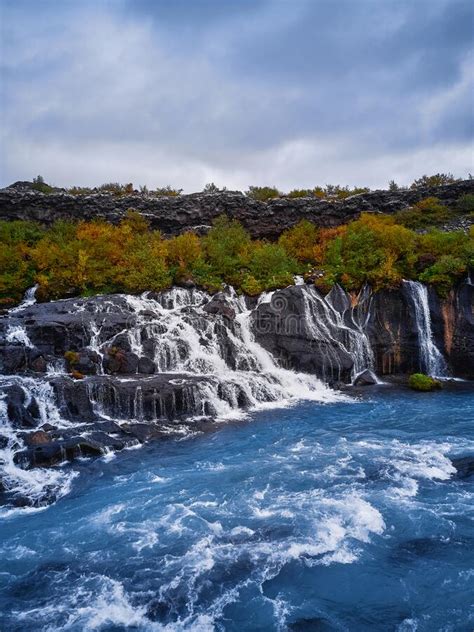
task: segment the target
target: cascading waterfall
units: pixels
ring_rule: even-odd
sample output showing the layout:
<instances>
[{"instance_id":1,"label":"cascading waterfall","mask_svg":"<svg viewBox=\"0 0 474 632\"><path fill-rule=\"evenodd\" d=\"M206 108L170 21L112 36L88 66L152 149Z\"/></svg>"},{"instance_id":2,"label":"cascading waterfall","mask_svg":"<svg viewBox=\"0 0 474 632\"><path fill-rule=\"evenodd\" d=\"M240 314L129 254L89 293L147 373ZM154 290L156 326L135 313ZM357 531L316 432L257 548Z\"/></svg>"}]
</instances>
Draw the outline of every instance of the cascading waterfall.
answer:
<instances>
[{"instance_id":1,"label":"cascading waterfall","mask_svg":"<svg viewBox=\"0 0 474 632\"><path fill-rule=\"evenodd\" d=\"M76 473L56 469L44 468L24 469L15 460L15 454L26 446L19 432L10 424L6 398L9 387L21 390L24 400L24 408L34 407L40 424L53 424L58 428L71 427L72 423L62 418L57 405L55 394L51 385L46 381L28 377L13 376L1 377L1 387L4 392L0 396L0 477L2 485L5 491L20 499L23 504L34 506L40 505L50 502L66 494Z\"/></svg>"},{"instance_id":2,"label":"cascading waterfall","mask_svg":"<svg viewBox=\"0 0 474 632\"><path fill-rule=\"evenodd\" d=\"M26 291L23 299L19 305L9 310L9 314L15 314L36 303L36 292L38 288L38 284L36 284L30 288Z\"/></svg>"},{"instance_id":3,"label":"cascading waterfall","mask_svg":"<svg viewBox=\"0 0 474 632\"><path fill-rule=\"evenodd\" d=\"M73 413L78 422L66 421L61 415L69 416L63 389L82 389L82 397L91 404L96 418L114 421L120 425L134 423L159 423L160 429L179 417L195 418L210 417L221 419L238 416L245 410L279 406L306 399L324 403L345 400L346 396L334 391L316 376L282 368L271 354L256 339L251 327L255 305L228 288L221 299L232 316L205 310L214 298L198 289L174 288L163 293L146 293L141 296L120 295L77 300L66 308L77 315L78 327L74 335L80 336L83 346L101 359L96 374L74 382L66 373L63 355L48 356L47 371L42 377L5 376L1 378L2 391L16 385L23 392L23 407L33 406L37 409L27 426L29 432L48 424L55 428L74 427L83 422L78 412ZM300 285L306 309L303 319L309 338L321 342L321 352L327 354L327 367L338 363L338 356L332 352L333 347L343 350L353 361L353 377L373 364L371 349L364 331L365 323L358 322L349 306L341 310L330 297L323 298L314 288ZM33 491L28 494L34 504L41 504L48 494L57 497L68 487L71 474L57 469L23 470L14 460L14 454L27 448L22 438L26 427L20 423L16 428L10 421L6 405L1 405L0 467L6 491L21 496L30 486ZM127 348L139 359L146 359L153 364L153 374L106 375L103 363L112 349L114 353ZM4 330L6 342L30 352L35 352L35 338L18 311ZM271 302L276 292L260 295L256 306ZM34 297L33 291L21 309L27 309Z\"/></svg>"},{"instance_id":4,"label":"cascading waterfall","mask_svg":"<svg viewBox=\"0 0 474 632\"><path fill-rule=\"evenodd\" d=\"M196 290L185 290L176 288L155 297L147 293L141 297L127 296L127 302L136 317L135 324L131 324L128 333L131 348L138 355L143 355L145 346L153 345L153 358L158 372L213 377L198 384L197 409L203 414L213 414L221 417L234 416L239 408L257 408L269 402L284 404L288 401L305 398L320 401L332 401L336 396L330 389L314 376L300 374L278 367L271 355L255 341L250 325L251 310L247 308L244 297L238 297L230 290L229 303L236 313L234 324L223 325L220 320L210 319L203 307L210 298L206 293Z\"/></svg>"},{"instance_id":5,"label":"cascading waterfall","mask_svg":"<svg viewBox=\"0 0 474 632\"><path fill-rule=\"evenodd\" d=\"M443 356L435 344L433 337L427 287L418 281L404 281L404 285L408 289L414 305L414 315L418 331L421 368L426 374L436 377L445 377L447 374L447 367Z\"/></svg>"},{"instance_id":6,"label":"cascading waterfall","mask_svg":"<svg viewBox=\"0 0 474 632\"><path fill-rule=\"evenodd\" d=\"M365 321L361 324L354 316L354 312L348 304L341 310L337 309L330 292L325 298L312 287L307 287L304 293L305 309L305 320L312 338L321 343L320 349L325 358L324 366L328 367L332 373L334 366L340 369L338 356L336 348L348 354L353 362L351 376L353 381L364 369L374 369L374 358L372 349L364 329L367 324L369 309L367 309ZM350 325L346 324L346 318L348 318Z\"/></svg>"}]
</instances>

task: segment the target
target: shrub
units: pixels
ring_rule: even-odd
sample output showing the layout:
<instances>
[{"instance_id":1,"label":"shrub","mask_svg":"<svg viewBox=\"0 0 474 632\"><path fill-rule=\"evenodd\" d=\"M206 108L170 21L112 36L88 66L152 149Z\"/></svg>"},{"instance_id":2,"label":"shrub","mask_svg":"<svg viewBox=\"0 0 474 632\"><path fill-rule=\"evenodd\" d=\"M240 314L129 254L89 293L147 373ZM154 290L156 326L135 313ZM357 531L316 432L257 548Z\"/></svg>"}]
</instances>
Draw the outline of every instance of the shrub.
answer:
<instances>
[{"instance_id":1,"label":"shrub","mask_svg":"<svg viewBox=\"0 0 474 632\"><path fill-rule=\"evenodd\" d=\"M443 387L440 381L427 375L420 373L415 373L410 376L408 383L409 387L414 390L424 392L428 392L440 389Z\"/></svg>"},{"instance_id":2,"label":"shrub","mask_svg":"<svg viewBox=\"0 0 474 632\"><path fill-rule=\"evenodd\" d=\"M246 274L242 282L241 287L242 291L250 296L256 296L260 294L264 289L262 284L250 274Z\"/></svg>"},{"instance_id":3,"label":"shrub","mask_svg":"<svg viewBox=\"0 0 474 632\"><path fill-rule=\"evenodd\" d=\"M426 175L414 180L410 187L410 188L414 189L424 187L433 187L440 186L453 183L458 180L450 173L439 173L430 176Z\"/></svg>"},{"instance_id":4,"label":"shrub","mask_svg":"<svg viewBox=\"0 0 474 632\"><path fill-rule=\"evenodd\" d=\"M457 208L461 213L466 214L474 214L474 194L465 194L457 200Z\"/></svg>"},{"instance_id":5,"label":"shrub","mask_svg":"<svg viewBox=\"0 0 474 632\"><path fill-rule=\"evenodd\" d=\"M209 232L203 239L203 246L207 262L211 265L212 276L221 278L227 283L234 285L239 286L242 279L242 270L248 263L251 244L250 236L240 223L235 220L231 220L225 216L220 216L214 221L212 229Z\"/></svg>"},{"instance_id":6,"label":"shrub","mask_svg":"<svg viewBox=\"0 0 474 632\"><path fill-rule=\"evenodd\" d=\"M156 188L153 192L153 195L158 196L165 196L176 197L180 195L182 193L183 189L177 189L173 188L169 185L168 185L164 187L160 187ZM145 191L141 191L144 192L145 194Z\"/></svg>"},{"instance_id":7,"label":"shrub","mask_svg":"<svg viewBox=\"0 0 474 632\"><path fill-rule=\"evenodd\" d=\"M75 365L79 362L79 355L76 351L69 350L64 353L64 357L70 368L71 367Z\"/></svg>"},{"instance_id":8,"label":"shrub","mask_svg":"<svg viewBox=\"0 0 474 632\"><path fill-rule=\"evenodd\" d=\"M318 228L311 222L307 220L301 220L298 224L287 230L282 233L278 242L286 251L289 255L301 263L310 263L314 262L314 250L318 240Z\"/></svg>"},{"instance_id":9,"label":"shrub","mask_svg":"<svg viewBox=\"0 0 474 632\"><path fill-rule=\"evenodd\" d=\"M370 283L376 290L385 287L396 287L404 277L410 278L416 258L413 253L415 248L415 234L405 228L397 225L391 217L368 214L362 214L360 219L349 224L346 228L342 227L326 232L327 245L315 250L317 262L326 272L322 282L326 285L337 282L341 283L349 290L357 290L366 282Z\"/></svg>"},{"instance_id":10,"label":"shrub","mask_svg":"<svg viewBox=\"0 0 474 632\"><path fill-rule=\"evenodd\" d=\"M134 190L133 183L128 183L124 185L116 182L112 182L110 183L106 183L101 185L97 188L98 192L110 193L118 196L129 195L133 194Z\"/></svg>"},{"instance_id":11,"label":"shrub","mask_svg":"<svg viewBox=\"0 0 474 632\"><path fill-rule=\"evenodd\" d=\"M212 194L224 192L227 190L226 187L220 188L212 182L207 184L206 184L203 189L204 194L205 193L210 193Z\"/></svg>"},{"instance_id":12,"label":"shrub","mask_svg":"<svg viewBox=\"0 0 474 632\"><path fill-rule=\"evenodd\" d=\"M177 281L181 281L185 278L193 275L193 270L200 260L202 256L202 252L200 239L194 233L186 232L167 241L167 260L169 264L174 270L174 277Z\"/></svg>"},{"instance_id":13,"label":"shrub","mask_svg":"<svg viewBox=\"0 0 474 632\"><path fill-rule=\"evenodd\" d=\"M286 251L281 245L275 244L254 242L248 267L251 277L257 280L265 290L275 289L292 284L294 274L298 271L298 266L296 260L289 256Z\"/></svg>"},{"instance_id":14,"label":"shrub","mask_svg":"<svg viewBox=\"0 0 474 632\"><path fill-rule=\"evenodd\" d=\"M54 191L54 188L49 185L45 183L44 178L40 175L39 175L33 179L32 187L33 189L43 193L46 194L50 193Z\"/></svg>"},{"instance_id":15,"label":"shrub","mask_svg":"<svg viewBox=\"0 0 474 632\"><path fill-rule=\"evenodd\" d=\"M351 196L363 193L366 193L370 191L370 189L366 187L355 187L351 190L348 186L343 187L339 185L334 185L328 184L325 188L325 197L334 197L340 199L344 199Z\"/></svg>"},{"instance_id":16,"label":"shrub","mask_svg":"<svg viewBox=\"0 0 474 632\"><path fill-rule=\"evenodd\" d=\"M74 186L66 190L68 193L74 195L88 195L93 193L93 189L86 187L80 187Z\"/></svg>"},{"instance_id":17,"label":"shrub","mask_svg":"<svg viewBox=\"0 0 474 632\"><path fill-rule=\"evenodd\" d=\"M253 186L249 186L249 189L244 193L249 197L255 200L260 201L267 201L267 200L280 197L281 195L280 191L275 187L264 186L264 187Z\"/></svg>"},{"instance_id":18,"label":"shrub","mask_svg":"<svg viewBox=\"0 0 474 632\"><path fill-rule=\"evenodd\" d=\"M314 197L314 190L312 189L293 189L288 193L284 195L284 197L291 198L312 197Z\"/></svg>"},{"instance_id":19,"label":"shrub","mask_svg":"<svg viewBox=\"0 0 474 632\"><path fill-rule=\"evenodd\" d=\"M431 226L443 224L451 218L451 214L448 208L441 203L437 197L429 197L420 201L410 208L397 212L394 217L397 222L407 227L414 229L419 229Z\"/></svg>"}]
</instances>

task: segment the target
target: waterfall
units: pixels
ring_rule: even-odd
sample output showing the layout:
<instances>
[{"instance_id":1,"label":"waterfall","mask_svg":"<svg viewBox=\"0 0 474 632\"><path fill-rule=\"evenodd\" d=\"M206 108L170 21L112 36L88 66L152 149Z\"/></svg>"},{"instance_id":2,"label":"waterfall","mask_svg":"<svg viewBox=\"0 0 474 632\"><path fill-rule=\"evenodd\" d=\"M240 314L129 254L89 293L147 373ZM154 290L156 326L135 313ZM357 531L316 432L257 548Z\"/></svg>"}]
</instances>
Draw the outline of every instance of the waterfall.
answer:
<instances>
[{"instance_id":1,"label":"waterfall","mask_svg":"<svg viewBox=\"0 0 474 632\"><path fill-rule=\"evenodd\" d=\"M22 301L19 305L9 310L9 314L14 314L20 312L30 306L36 303L36 292L38 288L37 283L35 285L28 289L26 291Z\"/></svg>"},{"instance_id":2,"label":"waterfall","mask_svg":"<svg viewBox=\"0 0 474 632\"><path fill-rule=\"evenodd\" d=\"M15 344L19 344L27 348L32 348L33 346L30 340L26 330L23 325L9 325L7 329L5 337L7 342Z\"/></svg>"},{"instance_id":3,"label":"waterfall","mask_svg":"<svg viewBox=\"0 0 474 632\"><path fill-rule=\"evenodd\" d=\"M435 344L433 337L427 287L421 283L416 281L404 281L404 286L407 287L414 306L414 315L418 333L421 370L430 375L436 377L443 377L447 375L447 367L443 356Z\"/></svg>"},{"instance_id":4,"label":"waterfall","mask_svg":"<svg viewBox=\"0 0 474 632\"><path fill-rule=\"evenodd\" d=\"M15 460L15 454L26 447L22 435L21 428L14 427L10 422L7 401L9 388L19 389L23 400L22 404L25 410L29 409L34 411L35 420L38 426L47 423L53 424L58 428L67 428L72 426L71 422L62 419L56 401L54 390L48 382L35 378L16 376L6 376L0 378L0 384L2 392L0 396L0 478L5 492L24 503L31 506L42 506L66 494L76 473L50 468L23 469Z\"/></svg>"},{"instance_id":5,"label":"waterfall","mask_svg":"<svg viewBox=\"0 0 474 632\"><path fill-rule=\"evenodd\" d=\"M374 356L369 340L364 330L367 324L369 308L363 324L356 318L346 295L347 301L345 305L336 307L336 298L333 294L333 289L325 298L313 287L307 287L304 292L305 310L305 319L311 338L321 343L321 351L326 357L325 365L330 370L339 366L339 358L336 350L338 349L350 356L353 362L351 377L353 381L364 369L374 369ZM361 299L367 299L363 295Z\"/></svg>"},{"instance_id":6,"label":"waterfall","mask_svg":"<svg viewBox=\"0 0 474 632\"><path fill-rule=\"evenodd\" d=\"M250 324L251 310L247 308L244 297L239 297L230 289L226 300L235 312L235 319L232 323L210 318L203 308L212 298L205 293L197 290L185 290L176 288L158 295L147 293L140 297L127 296L126 301L136 320L129 320L128 336L131 348L136 355L143 356L151 347L155 365L159 373L173 373L210 378L196 384L196 406L200 414L212 414L221 417L234 416L240 408L257 408L269 402L280 404L299 399L312 399L318 401L332 401L338 396L315 377L280 368L271 354L255 341ZM263 295L260 300L268 300L268 296Z\"/></svg>"},{"instance_id":7,"label":"waterfall","mask_svg":"<svg viewBox=\"0 0 474 632\"><path fill-rule=\"evenodd\" d=\"M141 296L120 295L100 296L89 299L73 299L42 305L38 312L42 321L52 325L53 331L46 343L35 320L35 306L24 307L25 311L8 315L3 331L4 343L24 349L28 357L41 351L47 361L47 371L41 375L6 375L0 377L0 474L7 496L38 506L67 492L73 472L57 468L22 468L28 461L28 454L37 447L28 443L30 434L36 431L47 432L64 459L67 440L96 432L93 420L112 421L126 430L130 422L178 428L177 419L234 418L249 410L288 405L303 399L324 403L346 400L346 396L336 392L316 376L283 368L272 354L260 344L252 328L254 311L277 296L279 292L262 294L256 303L238 295L230 288L216 297L196 289L175 288L161 293L146 293ZM303 317L309 338L333 342L350 354L354 362L354 374L372 364L370 350L362 327L352 314L338 311L329 298L324 300L315 289L301 284L299 291L306 302L307 312ZM66 374L62 346L56 352L54 328L57 324L59 335L64 336L63 317L76 348L95 352L101 358L134 356L136 360L151 364L153 373L106 374L101 363L97 372L76 381ZM332 356L328 345L328 365L338 359Z\"/></svg>"}]
</instances>

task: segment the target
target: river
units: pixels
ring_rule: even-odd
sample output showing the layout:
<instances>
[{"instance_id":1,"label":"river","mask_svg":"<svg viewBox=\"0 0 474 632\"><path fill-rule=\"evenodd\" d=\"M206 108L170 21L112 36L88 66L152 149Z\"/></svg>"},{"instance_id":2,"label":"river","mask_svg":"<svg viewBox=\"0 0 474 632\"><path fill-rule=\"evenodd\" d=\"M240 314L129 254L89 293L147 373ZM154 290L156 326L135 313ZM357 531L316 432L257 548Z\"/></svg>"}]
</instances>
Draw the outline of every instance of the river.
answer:
<instances>
[{"instance_id":1,"label":"river","mask_svg":"<svg viewBox=\"0 0 474 632\"><path fill-rule=\"evenodd\" d=\"M419 394L387 385L372 387L344 401L329 403L304 402L287 407L252 412L243 420L219 425L215 432L158 442L101 459L76 462L68 480L69 491L50 507L4 510L0 521L2 630L24 632L53 630L224 631L233 632L287 630L302 632L338 630L471 631L474 627L474 477L467 461L459 473L450 460L474 455L474 402L472 385L457 383L437 393Z\"/></svg>"}]
</instances>

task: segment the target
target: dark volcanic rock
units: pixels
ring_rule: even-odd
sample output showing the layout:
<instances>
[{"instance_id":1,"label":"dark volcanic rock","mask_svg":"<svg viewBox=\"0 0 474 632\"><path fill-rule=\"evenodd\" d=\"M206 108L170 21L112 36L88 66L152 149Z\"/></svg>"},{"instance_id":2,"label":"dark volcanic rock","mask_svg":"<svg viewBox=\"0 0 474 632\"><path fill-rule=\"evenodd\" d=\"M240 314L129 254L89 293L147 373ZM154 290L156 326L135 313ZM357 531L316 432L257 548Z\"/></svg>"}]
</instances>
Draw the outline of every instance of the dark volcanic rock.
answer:
<instances>
[{"instance_id":1,"label":"dark volcanic rock","mask_svg":"<svg viewBox=\"0 0 474 632\"><path fill-rule=\"evenodd\" d=\"M412 373L420 370L419 333L407 295L401 290L383 290L374 294L370 314L367 330L375 358L375 367L378 374Z\"/></svg>"},{"instance_id":2,"label":"dark volcanic rock","mask_svg":"<svg viewBox=\"0 0 474 632\"><path fill-rule=\"evenodd\" d=\"M216 194L195 194L172 197L168 196L158 197L137 194L121 197L110 194L72 195L59 191L51 194L44 194L30 189L25 186L12 186L0 190L0 218L9 220L22 219L35 220L48 225L58 219L81 220L102 218L113 223L119 222L130 208L137 210L149 220L153 228L157 228L167 235L173 235L194 228L201 231L203 226L208 227L217 216L224 214L237 219L256 237L275 238L285 229L306 218L321 226L336 226L358 217L361 212L379 212L392 213L409 206L426 197L435 196L449 206L453 206L461 195L474 192L474 181L468 180L444 186L403 191L375 191L353 196L344 200L321 200L313 197L303 198L281 198L263 202L256 201L238 192L223 192Z\"/></svg>"},{"instance_id":3,"label":"dark volcanic rock","mask_svg":"<svg viewBox=\"0 0 474 632\"><path fill-rule=\"evenodd\" d=\"M228 299L225 293L219 292L213 296L211 300L205 305L204 305L203 309L206 313L216 315L220 315L229 320L234 320L236 315L235 309L232 306Z\"/></svg>"},{"instance_id":4,"label":"dark volcanic rock","mask_svg":"<svg viewBox=\"0 0 474 632\"><path fill-rule=\"evenodd\" d=\"M356 377L353 383L356 386L364 386L373 385L377 384L377 377L370 369L365 370Z\"/></svg>"},{"instance_id":5,"label":"dark volcanic rock","mask_svg":"<svg viewBox=\"0 0 474 632\"><path fill-rule=\"evenodd\" d=\"M454 374L465 378L474 379L474 286L469 283L463 283L455 294L453 310L445 309L446 319L446 328L448 344L451 342L450 349L450 361Z\"/></svg>"},{"instance_id":6,"label":"dark volcanic rock","mask_svg":"<svg viewBox=\"0 0 474 632\"><path fill-rule=\"evenodd\" d=\"M37 411L37 407L34 402L28 402L24 391L19 385L11 384L3 388L7 403L7 412L8 418L12 425L18 427L36 427L38 420L35 414Z\"/></svg>"},{"instance_id":7,"label":"dark volcanic rock","mask_svg":"<svg viewBox=\"0 0 474 632\"><path fill-rule=\"evenodd\" d=\"M137 355L131 351L125 352L119 349L110 348L107 349L103 359L103 368L106 373L115 374L130 374L137 373L139 363L139 359Z\"/></svg>"},{"instance_id":8,"label":"dark volcanic rock","mask_svg":"<svg viewBox=\"0 0 474 632\"><path fill-rule=\"evenodd\" d=\"M458 479L464 480L474 476L474 455L467 455L469 456L460 457L451 459L452 465L456 468L456 472L453 476Z\"/></svg>"},{"instance_id":9,"label":"dark volcanic rock","mask_svg":"<svg viewBox=\"0 0 474 632\"><path fill-rule=\"evenodd\" d=\"M327 337L316 337L310 329L306 318L305 291L304 286L292 286L274 294L270 302L261 303L255 311L252 318L254 335L257 341L275 356L285 367L314 374L328 381L349 381L353 362L352 357L338 344L337 340ZM321 315L322 321L325 316Z\"/></svg>"},{"instance_id":10,"label":"dark volcanic rock","mask_svg":"<svg viewBox=\"0 0 474 632\"><path fill-rule=\"evenodd\" d=\"M40 430L25 435L24 438L25 443L29 446L35 446L43 444L47 444L51 442L51 437L48 433L43 431L44 430Z\"/></svg>"},{"instance_id":11,"label":"dark volcanic rock","mask_svg":"<svg viewBox=\"0 0 474 632\"><path fill-rule=\"evenodd\" d=\"M138 365L138 373L141 374L151 374L155 373L156 368L154 362L149 358L144 356L139 358Z\"/></svg>"}]
</instances>

